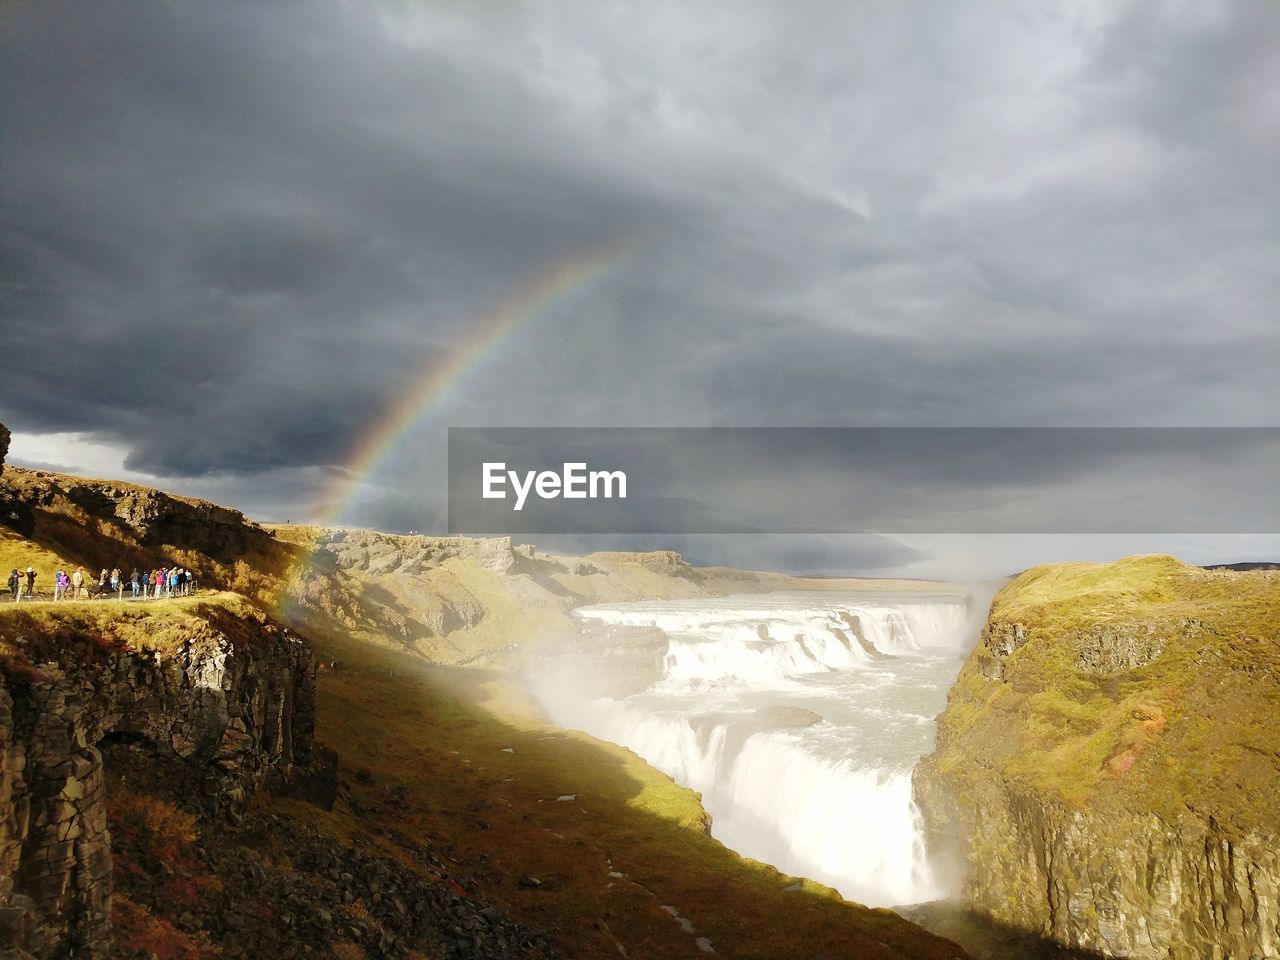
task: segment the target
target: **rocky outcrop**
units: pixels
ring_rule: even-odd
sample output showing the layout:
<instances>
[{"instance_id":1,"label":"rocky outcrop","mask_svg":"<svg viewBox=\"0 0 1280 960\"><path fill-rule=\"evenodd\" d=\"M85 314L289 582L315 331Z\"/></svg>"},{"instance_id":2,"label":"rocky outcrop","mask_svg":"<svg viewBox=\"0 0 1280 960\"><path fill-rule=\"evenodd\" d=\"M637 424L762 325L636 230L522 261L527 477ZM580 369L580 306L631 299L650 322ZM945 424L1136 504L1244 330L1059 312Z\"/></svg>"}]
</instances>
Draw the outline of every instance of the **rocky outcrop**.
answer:
<instances>
[{"instance_id":1,"label":"rocky outcrop","mask_svg":"<svg viewBox=\"0 0 1280 960\"><path fill-rule=\"evenodd\" d=\"M73 613L66 619L11 612L0 623L0 635L9 651L0 673L0 804L6 812L0 827L0 948L22 948L39 957L94 957L106 949L112 884L110 847L103 791L103 747L127 740L156 755L178 760L193 801L211 810L239 809L258 787L333 782L334 757L314 742L315 669L309 644L248 609L232 611L207 610L204 617L156 618L133 625L133 642L88 635Z\"/></svg>"},{"instance_id":2,"label":"rocky outcrop","mask_svg":"<svg viewBox=\"0 0 1280 960\"><path fill-rule=\"evenodd\" d=\"M1184 639L1192 640L1204 626L1194 619L1184 619L1171 630L1167 623L1143 622L1100 625L1080 633L1073 644L1078 650L1075 662L1076 670L1095 675L1112 675L1139 668L1155 661L1163 653L1170 633L1181 634Z\"/></svg>"},{"instance_id":3,"label":"rocky outcrop","mask_svg":"<svg viewBox=\"0 0 1280 960\"><path fill-rule=\"evenodd\" d=\"M12 497L4 484L0 481L0 524L15 526L20 522L20 512L12 501ZM5 474L4 464L8 452L11 436L10 432L4 425L0 423L0 478ZM11 467L9 474L13 472Z\"/></svg>"},{"instance_id":4,"label":"rocky outcrop","mask_svg":"<svg viewBox=\"0 0 1280 960\"><path fill-rule=\"evenodd\" d=\"M881 652L865 635L860 616L842 610L839 615L848 630L848 634L838 628L834 632L843 641L845 646L849 649L848 637L852 637L870 660L886 660L893 659L892 655Z\"/></svg>"},{"instance_id":5,"label":"rocky outcrop","mask_svg":"<svg viewBox=\"0 0 1280 960\"><path fill-rule=\"evenodd\" d=\"M102 524L103 533L114 530L114 549L134 547L147 551L176 544L186 551L196 551L214 561L228 565L254 551L261 557L272 549L272 538L265 530L236 510L201 500L175 496L161 491L117 481L94 480L19 468L5 470L6 491L18 510L8 524L30 537L39 513L58 515L84 523Z\"/></svg>"},{"instance_id":6,"label":"rocky outcrop","mask_svg":"<svg viewBox=\"0 0 1280 960\"><path fill-rule=\"evenodd\" d=\"M1274 707L1280 695L1280 578L1273 573L1204 573L1167 558L1146 558L1110 565L1071 565L1030 571L997 596L981 640L963 669L939 723L938 748L916 768L915 792L933 854L956 867L967 906L1005 928L1065 948L1108 957L1243 960L1280 957L1280 716Z\"/></svg>"},{"instance_id":7,"label":"rocky outcrop","mask_svg":"<svg viewBox=\"0 0 1280 960\"><path fill-rule=\"evenodd\" d=\"M585 560L597 564L615 564L619 563L636 564L654 573L667 577L690 578L694 577L694 570L678 552L666 550L657 550L644 552L624 552L602 551L589 554Z\"/></svg>"},{"instance_id":8,"label":"rocky outcrop","mask_svg":"<svg viewBox=\"0 0 1280 960\"><path fill-rule=\"evenodd\" d=\"M453 561L473 562L481 569L497 573L510 572L528 552L526 548L513 547L510 537L481 539L455 536L395 535L362 530L333 529L320 531L315 540L318 549L332 556L337 567L376 576L395 574L417 574Z\"/></svg>"}]
</instances>

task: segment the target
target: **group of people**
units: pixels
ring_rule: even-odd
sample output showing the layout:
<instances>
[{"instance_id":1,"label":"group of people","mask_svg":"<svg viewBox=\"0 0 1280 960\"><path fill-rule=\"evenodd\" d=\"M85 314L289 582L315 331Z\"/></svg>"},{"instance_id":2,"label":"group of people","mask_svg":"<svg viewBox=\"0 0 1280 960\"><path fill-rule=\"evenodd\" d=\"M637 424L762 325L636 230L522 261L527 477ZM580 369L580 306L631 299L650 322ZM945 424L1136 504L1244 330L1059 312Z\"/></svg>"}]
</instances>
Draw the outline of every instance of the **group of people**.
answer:
<instances>
[{"instance_id":1,"label":"group of people","mask_svg":"<svg viewBox=\"0 0 1280 960\"><path fill-rule=\"evenodd\" d=\"M195 574L189 569L178 567L163 567L148 571L133 569L126 580L120 568L101 571L95 585L82 567L70 574L59 568L54 577L53 600L58 601L66 599L86 598L92 593L100 597L114 595L123 600L126 588L133 599L159 598L188 595L196 589ZM31 566L23 574L15 567L7 580L12 600L36 599L35 587L38 575Z\"/></svg>"}]
</instances>

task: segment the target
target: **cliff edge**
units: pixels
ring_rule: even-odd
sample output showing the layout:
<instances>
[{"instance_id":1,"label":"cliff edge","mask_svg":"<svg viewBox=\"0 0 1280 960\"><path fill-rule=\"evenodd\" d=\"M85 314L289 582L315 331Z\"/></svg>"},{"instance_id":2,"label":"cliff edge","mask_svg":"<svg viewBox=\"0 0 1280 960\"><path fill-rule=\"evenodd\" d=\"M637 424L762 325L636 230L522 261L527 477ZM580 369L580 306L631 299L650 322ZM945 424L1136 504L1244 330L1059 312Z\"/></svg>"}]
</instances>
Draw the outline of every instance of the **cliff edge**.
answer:
<instances>
[{"instance_id":1,"label":"cliff edge","mask_svg":"<svg viewBox=\"0 0 1280 960\"><path fill-rule=\"evenodd\" d=\"M1056 564L1029 569L997 595L977 646L963 668L939 722L937 749L918 766L914 786L932 847L957 864L967 905L1007 928L1093 955L1139 958L1280 957L1280 572L1203 570L1164 556L1147 556L1105 564Z\"/></svg>"},{"instance_id":2,"label":"cliff edge","mask_svg":"<svg viewBox=\"0 0 1280 960\"><path fill-rule=\"evenodd\" d=\"M311 777L317 768L333 768L332 757L314 743L315 668L310 645L233 596L196 603L165 602L153 610L119 614L100 605L10 608L0 611L0 907L0 949L21 950L38 957L98 957L110 950L113 863L106 794L107 758L117 745L171 763L190 803L214 811L240 810L259 787Z\"/></svg>"}]
</instances>

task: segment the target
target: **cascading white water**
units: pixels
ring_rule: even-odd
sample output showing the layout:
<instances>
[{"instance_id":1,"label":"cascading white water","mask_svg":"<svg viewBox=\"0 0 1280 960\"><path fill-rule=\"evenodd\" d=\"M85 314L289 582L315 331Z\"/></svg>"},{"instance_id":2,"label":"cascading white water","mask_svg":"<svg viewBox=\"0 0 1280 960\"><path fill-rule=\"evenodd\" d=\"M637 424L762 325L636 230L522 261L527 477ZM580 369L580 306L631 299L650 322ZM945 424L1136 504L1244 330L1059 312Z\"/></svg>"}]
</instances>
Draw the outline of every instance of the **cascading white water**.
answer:
<instances>
[{"instance_id":1,"label":"cascading white water","mask_svg":"<svg viewBox=\"0 0 1280 960\"><path fill-rule=\"evenodd\" d=\"M942 896L926 860L910 784L911 766L933 746L934 720L974 635L963 595L802 593L593 606L578 610L579 617L615 625L658 627L667 635L659 678L642 691L626 696L572 696L565 689L583 689L581 683L545 685L538 694L553 721L626 746L680 782L702 793L717 838L735 850L791 873L827 882L849 898L873 905L908 904Z\"/></svg>"}]
</instances>

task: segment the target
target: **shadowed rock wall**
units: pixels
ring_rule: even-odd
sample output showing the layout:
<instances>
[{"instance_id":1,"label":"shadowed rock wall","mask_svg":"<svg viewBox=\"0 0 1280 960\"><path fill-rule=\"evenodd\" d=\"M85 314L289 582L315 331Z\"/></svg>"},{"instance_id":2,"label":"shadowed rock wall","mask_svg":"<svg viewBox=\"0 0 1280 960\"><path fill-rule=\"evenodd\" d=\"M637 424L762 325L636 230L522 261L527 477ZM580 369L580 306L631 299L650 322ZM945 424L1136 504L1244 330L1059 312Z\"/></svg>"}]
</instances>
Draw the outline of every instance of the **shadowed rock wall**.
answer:
<instances>
[{"instance_id":1,"label":"shadowed rock wall","mask_svg":"<svg viewBox=\"0 0 1280 960\"><path fill-rule=\"evenodd\" d=\"M316 779L316 769L333 774L333 755L314 744L315 667L309 644L263 617L250 620L251 636L239 631L235 640L212 624L202 624L170 653L102 650L100 656L84 657L85 646L67 642L68 656L50 661L47 644L38 644L25 656L23 631L0 621L0 634L21 653L0 663L0 895L0 949L20 949L38 957L91 957L103 955L110 935L111 853L104 798L103 756L99 745L110 739L128 739L159 755L183 759L194 802L222 809L236 809L260 786Z\"/></svg>"}]
</instances>

